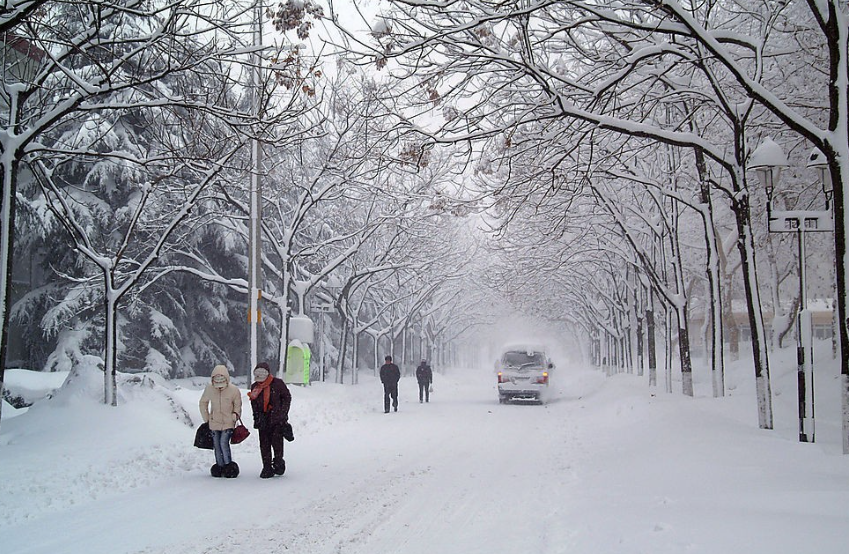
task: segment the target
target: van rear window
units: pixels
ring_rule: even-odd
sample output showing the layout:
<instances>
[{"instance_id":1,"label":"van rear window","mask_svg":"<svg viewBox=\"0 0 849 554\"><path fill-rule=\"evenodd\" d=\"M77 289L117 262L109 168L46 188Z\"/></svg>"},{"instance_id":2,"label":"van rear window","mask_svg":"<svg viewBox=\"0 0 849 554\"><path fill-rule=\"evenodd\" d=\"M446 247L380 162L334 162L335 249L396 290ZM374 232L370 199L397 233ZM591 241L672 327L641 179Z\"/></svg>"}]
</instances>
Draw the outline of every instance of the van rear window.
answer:
<instances>
[{"instance_id":1,"label":"van rear window","mask_svg":"<svg viewBox=\"0 0 849 554\"><path fill-rule=\"evenodd\" d=\"M513 351L504 353L502 359L505 364L512 367L518 367L525 364L535 364L544 365L544 357L541 353L533 352L524 352Z\"/></svg>"}]
</instances>

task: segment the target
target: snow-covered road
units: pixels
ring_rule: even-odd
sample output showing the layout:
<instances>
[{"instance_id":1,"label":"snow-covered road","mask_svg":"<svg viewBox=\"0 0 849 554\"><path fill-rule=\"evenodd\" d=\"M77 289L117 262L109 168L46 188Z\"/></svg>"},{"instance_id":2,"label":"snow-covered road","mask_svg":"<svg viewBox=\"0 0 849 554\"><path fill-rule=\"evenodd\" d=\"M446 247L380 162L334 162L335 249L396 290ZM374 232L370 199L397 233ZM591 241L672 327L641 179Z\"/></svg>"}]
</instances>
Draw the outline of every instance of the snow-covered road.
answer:
<instances>
[{"instance_id":1,"label":"snow-covered road","mask_svg":"<svg viewBox=\"0 0 849 554\"><path fill-rule=\"evenodd\" d=\"M105 554L130 553L167 554L287 552L310 554L635 553L803 552L842 553L849 542L849 466L844 457L756 428L751 398L691 399L650 391L643 378L627 375L608 377L597 371L558 369L552 381L556 394L548 405L498 405L491 372L457 371L437 376L431 404L418 404L414 379L402 379L400 412L383 414L380 384L365 376L357 387L324 384L293 390L296 441L287 446L287 475L262 481L255 436L233 449L243 474L233 481L208 477L211 454L185 447L193 434L186 426L154 419L148 411L132 409L146 397L140 393L98 432L111 438L110 449L84 441L76 453L67 452L77 426L64 433L37 432L39 418L62 416L62 407L26 415L4 423L0 477L4 482L0 505L0 550L4 554ZM195 409L199 390L184 388L176 393L188 409ZM34 446L40 438L61 442L62 460L47 446ZM138 443L130 460L122 458L120 445L134 443ZM95 407L94 413L116 414L113 408ZM134 428L140 417L150 417L145 427ZM12 492L25 486L31 497ZM51 477L39 486L40 471ZM22 431L32 415L29 434Z\"/></svg>"},{"instance_id":2,"label":"snow-covered road","mask_svg":"<svg viewBox=\"0 0 849 554\"><path fill-rule=\"evenodd\" d=\"M412 379L403 380L399 413L382 414L380 388L370 387L373 408L357 421L337 424L314 437L298 438L291 449L289 473L282 479L260 484L255 493L267 513L251 507L247 520L221 538L205 537L204 552L250 552L259 547L273 551L370 553L499 552L558 552L565 545L571 530L561 524L561 510L575 476L569 468L581 453L578 425L569 413L580 409L566 391L547 405L499 405L490 374L451 377L449 386L438 384L431 403L419 404ZM199 551L194 540L167 551L187 554ZM249 479L255 480L258 464L243 464ZM601 374L588 375L601 387ZM247 519L244 510L238 519Z\"/></svg>"}]
</instances>

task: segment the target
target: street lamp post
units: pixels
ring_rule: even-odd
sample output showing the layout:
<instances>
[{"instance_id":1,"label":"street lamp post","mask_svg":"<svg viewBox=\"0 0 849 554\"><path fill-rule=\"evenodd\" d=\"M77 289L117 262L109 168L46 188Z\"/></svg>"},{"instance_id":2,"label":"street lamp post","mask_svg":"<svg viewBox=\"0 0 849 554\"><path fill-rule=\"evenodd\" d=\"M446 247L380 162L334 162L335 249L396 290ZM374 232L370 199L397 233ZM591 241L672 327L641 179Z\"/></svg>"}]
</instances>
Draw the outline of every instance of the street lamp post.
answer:
<instances>
[{"instance_id":1,"label":"street lamp post","mask_svg":"<svg viewBox=\"0 0 849 554\"><path fill-rule=\"evenodd\" d=\"M830 176L824 155L816 147L811 153L807 166L816 169L826 199L825 210L796 210L774 211L772 207L773 190L779 179L781 168L788 165L787 158L780 146L767 137L750 157L749 168L754 169L767 194L768 231L772 233L795 233L797 238L799 265L799 284L800 308L797 320L797 368L799 435L799 442L815 442L814 376L813 371L813 334L811 313L808 308L806 286L806 234L813 232L833 232L834 227L830 204L832 194Z\"/></svg>"},{"instance_id":2,"label":"street lamp post","mask_svg":"<svg viewBox=\"0 0 849 554\"><path fill-rule=\"evenodd\" d=\"M326 358L325 354L326 350L324 342L325 326L325 318L326 314L331 312L333 307L330 303L320 300L311 305L311 310L317 319L318 329L316 344L318 351L319 380L323 382L326 380L325 360Z\"/></svg>"},{"instance_id":3,"label":"street lamp post","mask_svg":"<svg viewBox=\"0 0 849 554\"><path fill-rule=\"evenodd\" d=\"M262 190L260 177L261 163L261 148L258 140L254 137L251 141L251 159L252 167L250 175L249 208L250 212L249 233L248 285L249 299L249 347L250 367L248 371L248 383L250 383L251 373L259 361L261 312L260 302L262 294L262 218L261 214ZM261 94L259 88L261 84L261 58L259 49L262 45L262 28L263 6L262 0L257 0L253 9L252 40L255 50L251 55L253 67L251 71L251 98L257 119L260 113Z\"/></svg>"},{"instance_id":4,"label":"street lamp post","mask_svg":"<svg viewBox=\"0 0 849 554\"><path fill-rule=\"evenodd\" d=\"M326 330L325 331L326 323L325 319L333 310L333 305L344 285L340 278L332 274L321 286L329 295L329 300L315 303L311 309L318 314L319 322L319 329L317 341L320 349L319 359L320 369L320 379L323 383L326 379L326 359L324 343Z\"/></svg>"}]
</instances>

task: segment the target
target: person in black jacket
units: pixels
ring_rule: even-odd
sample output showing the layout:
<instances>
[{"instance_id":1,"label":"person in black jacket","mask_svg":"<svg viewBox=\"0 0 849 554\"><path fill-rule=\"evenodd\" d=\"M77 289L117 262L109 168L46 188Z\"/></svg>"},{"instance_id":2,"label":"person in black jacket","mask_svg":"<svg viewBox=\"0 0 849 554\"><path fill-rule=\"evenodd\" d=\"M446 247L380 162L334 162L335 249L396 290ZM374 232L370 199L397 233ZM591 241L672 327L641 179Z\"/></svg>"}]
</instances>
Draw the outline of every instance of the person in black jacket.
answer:
<instances>
[{"instance_id":1,"label":"person in black jacket","mask_svg":"<svg viewBox=\"0 0 849 554\"><path fill-rule=\"evenodd\" d=\"M259 477L266 478L284 474L286 467L284 457L284 433L285 427L288 423L288 415L291 403L291 394L284 381L271 375L269 365L265 362L260 362L254 370L254 382L248 395L251 401L254 421L254 428L258 430L260 450L263 468Z\"/></svg>"},{"instance_id":2,"label":"person in black jacket","mask_svg":"<svg viewBox=\"0 0 849 554\"><path fill-rule=\"evenodd\" d=\"M416 370L416 376L419 388L419 395L420 403L425 402L429 402L429 388L432 382L432 369L427 363L426 359L423 358Z\"/></svg>"},{"instance_id":3,"label":"person in black jacket","mask_svg":"<svg viewBox=\"0 0 849 554\"><path fill-rule=\"evenodd\" d=\"M390 403L390 395L392 399L392 404L396 413L398 409L398 384L401 375L398 366L392 362L392 357L388 355L385 358L385 364L380 369L380 378L384 388L384 403L385 413L389 413Z\"/></svg>"}]
</instances>

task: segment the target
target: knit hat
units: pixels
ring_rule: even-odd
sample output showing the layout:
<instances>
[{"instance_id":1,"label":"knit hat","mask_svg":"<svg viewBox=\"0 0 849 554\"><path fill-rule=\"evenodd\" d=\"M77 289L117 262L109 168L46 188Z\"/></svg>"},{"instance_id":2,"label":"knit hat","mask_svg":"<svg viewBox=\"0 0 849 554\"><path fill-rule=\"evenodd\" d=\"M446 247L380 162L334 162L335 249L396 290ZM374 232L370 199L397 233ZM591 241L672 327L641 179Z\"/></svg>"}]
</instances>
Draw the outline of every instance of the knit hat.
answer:
<instances>
[{"instance_id":1,"label":"knit hat","mask_svg":"<svg viewBox=\"0 0 849 554\"><path fill-rule=\"evenodd\" d=\"M267 378L270 373L270 365L266 362L259 362L256 366L254 370L254 378L258 381L263 381Z\"/></svg>"}]
</instances>

